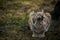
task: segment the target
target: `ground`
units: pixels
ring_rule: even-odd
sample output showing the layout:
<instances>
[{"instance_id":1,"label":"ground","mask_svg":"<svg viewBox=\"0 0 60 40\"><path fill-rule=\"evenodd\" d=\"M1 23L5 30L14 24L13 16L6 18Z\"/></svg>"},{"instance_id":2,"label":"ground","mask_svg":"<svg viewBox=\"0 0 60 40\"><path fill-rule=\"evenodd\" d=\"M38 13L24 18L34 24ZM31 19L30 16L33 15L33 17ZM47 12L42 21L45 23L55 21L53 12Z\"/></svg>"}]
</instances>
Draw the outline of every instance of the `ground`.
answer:
<instances>
[{"instance_id":1,"label":"ground","mask_svg":"<svg viewBox=\"0 0 60 40\"><path fill-rule=\"evenodd\" d=\"M54 7L55 3L55 1L51 0L47 1L49 0L43 1L45 0L36 0L38 1L34 0L7 0L3 1L5 0L0 0L1 3L0 8L0 40L60 40L60 24L59 26L60 22L58 19L58 21L54 21L55 25L56 26L50 26L55 28L52 30L48 30L50 31L46 32L46 37L44 38L34 38L33 39L31 30L28 29L28 25L29 27L28 22L29 17L28 19L28 14L33 10L37 11L38 10L41 8L41 5L43 9L48 11L52 11Z\"/></svg>"}]
</instances>

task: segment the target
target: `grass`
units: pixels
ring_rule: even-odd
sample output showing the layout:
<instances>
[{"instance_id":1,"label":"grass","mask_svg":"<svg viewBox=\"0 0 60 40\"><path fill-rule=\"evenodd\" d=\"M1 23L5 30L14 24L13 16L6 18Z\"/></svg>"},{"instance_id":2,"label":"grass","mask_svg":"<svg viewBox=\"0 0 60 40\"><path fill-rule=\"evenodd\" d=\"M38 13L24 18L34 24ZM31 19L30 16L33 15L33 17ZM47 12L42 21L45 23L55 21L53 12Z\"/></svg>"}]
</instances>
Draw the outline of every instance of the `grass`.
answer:
<instances>
[{"instance_id":1,"label":"grass","mask_svg":"<svg viewBox=\"0 0 60 40\"><path fill-rule=\"evenodd\" d=\"M59 23L57 24L57 26L56 26L57 28L54 29L54 31L49 31L46 33L46 37L45 38L41 38L41 39L40 38L34 38L32 37L32 33L31 30L28 29L28 20L29 18L28 18L28 15L31 11L33 11L33 10L39 10L40 7L40 4L42 4L44 2L44 0L38 0L36 1L36 0L11 0L10 1L8 0L9 1L3 2L3 7L1 3L2 8L5 8L5 10L2 10L3 12L1 13L1 15L0 15L0 29L1 31L0 31L0 40L60 40L60 35L59 34L60 34L60 31L59 30L60 30L60 25L59 26L60 22L58 21ZM49 4L50 6L46 6L46 5L44 7L45 10L52 10L53 7L52 6L51 4ZM50 1L49 2L50 2ZM1 2L2 3L2 2ZM58 27L57 26L58 26Z\"/></svg>"}]
</instances>

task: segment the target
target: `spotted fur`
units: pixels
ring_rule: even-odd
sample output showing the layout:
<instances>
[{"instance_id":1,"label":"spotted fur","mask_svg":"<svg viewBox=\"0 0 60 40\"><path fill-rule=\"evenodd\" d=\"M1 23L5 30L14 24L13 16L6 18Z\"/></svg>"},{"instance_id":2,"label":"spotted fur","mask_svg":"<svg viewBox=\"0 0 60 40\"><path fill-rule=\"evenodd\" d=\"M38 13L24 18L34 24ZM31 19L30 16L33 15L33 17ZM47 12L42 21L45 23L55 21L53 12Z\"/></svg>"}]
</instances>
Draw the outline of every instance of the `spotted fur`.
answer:
<instances>
[{"instance_id":1,"label":"spotted fur","mask_svg":"<svg viewBox=\"0 0 60 40\"><path fill-rule=\"evenodd\" d=\"M43 9L41 12L36 12L32 11L29 15L29 22L28 20L29 26L30 28L32 32L33 32L32 37L44 37L45 36L45 32L47 32L50 26L51 21L51 17L50 13L46 13L48 12L44 13Z\"/></svg>"}]
</instances>

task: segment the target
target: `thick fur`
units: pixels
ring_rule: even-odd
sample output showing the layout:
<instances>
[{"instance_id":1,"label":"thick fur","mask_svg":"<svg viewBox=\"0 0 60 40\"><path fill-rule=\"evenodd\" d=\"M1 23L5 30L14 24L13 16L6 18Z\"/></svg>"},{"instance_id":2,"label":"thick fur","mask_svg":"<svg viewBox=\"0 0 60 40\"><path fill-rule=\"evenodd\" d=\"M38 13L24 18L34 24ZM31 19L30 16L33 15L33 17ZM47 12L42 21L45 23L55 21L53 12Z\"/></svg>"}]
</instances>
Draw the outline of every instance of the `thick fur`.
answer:
<instances>
[{"instance_id":1,"label":"thick fur","mask_svg":"<svg viewBox=\"0 0 60 40\"><path fill-rule=\"evenodd\" d=\"M33 32L32 37L45 37L45 32L47 32L50 26L51 19L51 15L48 13L44 13L43 9L41 12L36 12L32 11L29 15L29 22L28 20L29 26L30 28L32 32Z\"/></svg>"}]
</instances>

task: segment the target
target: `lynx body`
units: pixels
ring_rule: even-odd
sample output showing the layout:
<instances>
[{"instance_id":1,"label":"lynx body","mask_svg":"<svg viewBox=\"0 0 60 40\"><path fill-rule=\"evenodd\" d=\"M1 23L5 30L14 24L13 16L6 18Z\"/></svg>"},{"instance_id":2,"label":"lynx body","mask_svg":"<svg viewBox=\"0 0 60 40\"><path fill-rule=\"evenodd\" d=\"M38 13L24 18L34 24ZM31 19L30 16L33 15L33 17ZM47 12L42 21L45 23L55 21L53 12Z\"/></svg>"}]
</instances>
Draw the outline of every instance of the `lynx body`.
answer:
<instances>
[{"instance_id":1,"label":"lynx body","mask_svg":"<svg viewBox=\"0 0 60 40\"><path fill-rule=\"evenodd\" d=\"M29 26L30 28L32 32L33 32L32 37L45 37L45 32L47 32L50 26L51 20L51 15L50 14L46 12L45 14L43 10L40 12L36 12L32 11L29 15L29 22L28 20Z\"/></svg>"}]
</instances>

